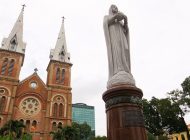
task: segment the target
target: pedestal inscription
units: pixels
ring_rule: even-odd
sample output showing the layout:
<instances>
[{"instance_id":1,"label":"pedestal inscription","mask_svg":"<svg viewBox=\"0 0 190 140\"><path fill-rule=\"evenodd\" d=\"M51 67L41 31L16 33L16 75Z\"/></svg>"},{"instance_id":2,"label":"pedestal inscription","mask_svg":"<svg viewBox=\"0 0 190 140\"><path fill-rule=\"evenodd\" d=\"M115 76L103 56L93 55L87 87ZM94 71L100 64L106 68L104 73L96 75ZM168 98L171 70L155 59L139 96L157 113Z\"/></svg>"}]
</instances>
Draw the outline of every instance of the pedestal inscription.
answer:
<instances>
[{"instance_id":1,"label":"pedestal inscription","mask_svg":"<svg viewBox=\"0 0 190 140\"><path fill-rule=\"evenodd\" d=\"M123 111L122 114L122 123L123 127L140 126L143 126L144 128L144 121L142 113L140 110L126 110L128 111Z\"/></svg>"}]
</instances>

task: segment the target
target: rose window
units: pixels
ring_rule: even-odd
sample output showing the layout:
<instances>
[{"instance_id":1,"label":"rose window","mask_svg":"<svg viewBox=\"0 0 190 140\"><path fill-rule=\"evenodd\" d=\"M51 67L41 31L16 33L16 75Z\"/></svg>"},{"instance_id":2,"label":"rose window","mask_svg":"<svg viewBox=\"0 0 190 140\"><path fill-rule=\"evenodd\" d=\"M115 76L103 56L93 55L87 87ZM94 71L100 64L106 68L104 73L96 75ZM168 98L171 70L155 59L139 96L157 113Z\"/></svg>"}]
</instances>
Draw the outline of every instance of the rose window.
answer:
<instances>
[{"instance_id":1,"label":"rose window","mask_svg":"<svg viewBox=\"0 0 190 140\"><path fill-rule=\"evenodd\" d=\"M36 114L40 111L41 107L39 100L35 98L31 97L27 98L26 98L22 100L19 107L23 114L24 113L26 115L31 115L29 116L34 115Z\"/></svg>"}]
</instances>

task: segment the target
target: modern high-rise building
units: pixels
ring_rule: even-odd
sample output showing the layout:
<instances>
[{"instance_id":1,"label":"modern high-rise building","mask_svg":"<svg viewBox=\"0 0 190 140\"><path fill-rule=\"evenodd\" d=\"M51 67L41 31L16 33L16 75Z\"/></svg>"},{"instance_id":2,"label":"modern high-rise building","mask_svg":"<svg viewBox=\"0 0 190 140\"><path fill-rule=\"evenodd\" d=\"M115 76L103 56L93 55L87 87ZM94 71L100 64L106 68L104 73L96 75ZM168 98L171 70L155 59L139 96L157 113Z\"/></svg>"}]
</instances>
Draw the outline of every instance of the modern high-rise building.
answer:
<instances>
[{"instance_id":1,"label":"modern high-rise building","mask_svg":"<svg viewBox=\"0 0 190 140\"><path fill-rule=\"evenodd\" d=\"M25 131L30 132L33 136L33 140L51 140L50 132L55 130L57 126L71 125L72 118L71 115L72 103L71 84L71 69L70 56L67 50L65 37L64 24L64 20L62 23L55 48L50 51L50 58L49 63L47 67L47 81L48 82L44 83L37 73L37 68L31 75L20 81L19 77L21 69L24 63L25 50L26 44L23 40L23 14L24 8L23 8L12 30L7 38L4 38L2 43L0 47L0 129L8 120L19 120L23 122L26 126ZM38 45L38 42L35 43Z\"/></svg>"},{"instance_id":2,"label":"modern high-rise building","mask_svg":"<svg viewBox=\"0 0 190 140\"><path fill-rule=\"evenodd\" d=\"M72 104L72 121L81 124L85 122L89 125L94 133L95 135L95 111L94 106L89 106L83 103L75 103L77 104Z\"/></svg>"}]
</instances>

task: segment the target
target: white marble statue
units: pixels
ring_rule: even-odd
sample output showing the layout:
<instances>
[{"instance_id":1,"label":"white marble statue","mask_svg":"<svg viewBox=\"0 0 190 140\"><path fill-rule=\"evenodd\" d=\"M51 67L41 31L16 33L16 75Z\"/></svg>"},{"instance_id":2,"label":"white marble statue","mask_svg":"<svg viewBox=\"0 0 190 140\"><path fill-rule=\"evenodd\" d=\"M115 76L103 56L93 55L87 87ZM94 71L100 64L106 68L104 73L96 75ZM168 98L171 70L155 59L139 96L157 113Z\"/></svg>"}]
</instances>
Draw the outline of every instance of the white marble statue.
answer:
<instances>
[{"instance_id":1,"label":"white marble statue","mask_svg":"<svg viewBox=\"0 0 190 140\"><path fill-rule=\"evenodd\" d=\"M107 84L107 88L111 88L115 85L125 84L130 85L135 85L135 81L131 73L130 54L129 35L129 33L127 19L126 15L118 11L118 9L115 5L111 5L110 9L109 10L109 15L104 16L104 30L107 48L108 57L109 69L109 79Z\"/></svg>"}]
</instances>

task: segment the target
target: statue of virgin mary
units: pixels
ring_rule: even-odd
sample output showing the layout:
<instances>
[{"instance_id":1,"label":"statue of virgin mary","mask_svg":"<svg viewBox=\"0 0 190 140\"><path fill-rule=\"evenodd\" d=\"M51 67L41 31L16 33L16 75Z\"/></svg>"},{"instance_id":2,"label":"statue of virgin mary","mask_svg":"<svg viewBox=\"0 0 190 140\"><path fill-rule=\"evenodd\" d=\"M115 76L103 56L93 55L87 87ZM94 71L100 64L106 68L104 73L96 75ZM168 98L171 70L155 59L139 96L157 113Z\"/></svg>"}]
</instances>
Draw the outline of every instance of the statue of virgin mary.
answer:
<instances>
[{"instance_id":1,"label":"statue of virgin mary","mask_svg":"<svg viewBox=\"0 0 190 140\"><path fill-rule=\"evenodd\" d=\"M129 36L129 32L128 27L127 18L123 13L119 12L117 7L115 5L111 5L110 9L109 10L109 15L104 16L104 29L105 37L107 48L108 57L109 73L109 77L108 81L107 86L108 89L114 86L122 84L132 85L134 86L135 85L135 81L131 73L130 54Z\"/></svg>"}]
</instances>

